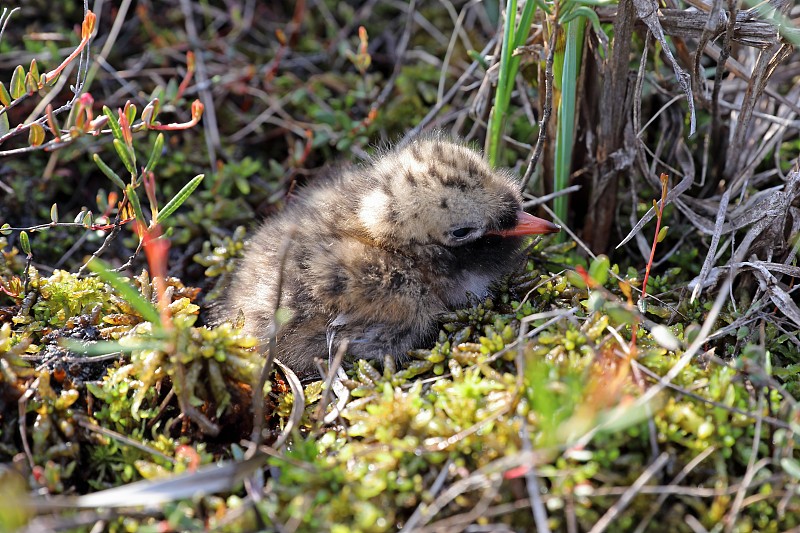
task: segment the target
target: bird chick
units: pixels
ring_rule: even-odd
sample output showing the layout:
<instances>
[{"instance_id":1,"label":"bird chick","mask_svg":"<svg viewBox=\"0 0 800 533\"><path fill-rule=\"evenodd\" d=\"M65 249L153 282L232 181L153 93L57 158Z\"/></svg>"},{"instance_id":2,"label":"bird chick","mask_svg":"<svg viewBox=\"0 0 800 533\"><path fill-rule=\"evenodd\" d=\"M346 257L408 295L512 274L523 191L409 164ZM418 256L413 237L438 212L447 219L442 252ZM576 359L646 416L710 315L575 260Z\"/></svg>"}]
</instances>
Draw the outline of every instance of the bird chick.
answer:
<instances>
[{"instance_id":1,"label":"bird chick","mask_svg":"<svg viewBox=\"0 0 800 533\"><path fill-rule=\"evenodd\" d=\"M265 221L246 246L245 253L217 316L221 319L232 319L241 311L244 315L244 331L267 341L278 293L278 279L283 261L280 305L291 316L277 330L277 357L301 377L314 373L314 358L330 356L346 338L348 355L382 362L387 353L403 360L408 350L429 344L437 334L437 316L450 309L466 305L471 295L487 296L491 282L521 266L523 235L559 232L558 226L523 212L517 184L509 173L492 169L480 154L460 143L437 136L419 139L404 147L384 152L362 166L343 169L300 190L281 213ZM293 231L295 235L283 258L278 251L285 236Z\"/></svg>"}]
</instances>

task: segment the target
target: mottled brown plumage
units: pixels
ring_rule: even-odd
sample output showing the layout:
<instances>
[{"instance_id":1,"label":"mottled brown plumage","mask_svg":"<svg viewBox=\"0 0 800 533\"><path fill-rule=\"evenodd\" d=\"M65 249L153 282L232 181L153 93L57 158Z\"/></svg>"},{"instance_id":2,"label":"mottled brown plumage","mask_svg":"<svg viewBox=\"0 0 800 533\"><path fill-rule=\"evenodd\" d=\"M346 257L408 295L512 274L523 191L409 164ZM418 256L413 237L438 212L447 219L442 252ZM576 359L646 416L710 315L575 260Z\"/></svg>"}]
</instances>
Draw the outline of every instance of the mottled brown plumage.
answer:
<instances>
[{"instance_id":1,"label":"mottled brown plumage","mask_svg":"<svg viewBox=\"0 0 800 533\"><path fill-rule=\"evenodd\" d=\"M416 140L405 147L384 152L366 164L342 170L299 191L282 212L266 221L251 239L218 314L220 318L234 318L241 309L245 316L245 331L267 341L275 301L279 266L278 247L293 225L297 229L286 256L280 306L291 311L291 319L280 327L277 337L278 357L301 376L314 373L314 357L328 358L342 339L348 339L348 355L381 361L387 353L402 359L408 350L429 344L437 333L437 316L447 310L467 304L470 294L485 297L492 282L521 265L522 234L557 232L559 227L521 212L521 196L512 177L505 172L492 170L478 153L459 143L435 137Z\"/></svg>"}]
</instances>

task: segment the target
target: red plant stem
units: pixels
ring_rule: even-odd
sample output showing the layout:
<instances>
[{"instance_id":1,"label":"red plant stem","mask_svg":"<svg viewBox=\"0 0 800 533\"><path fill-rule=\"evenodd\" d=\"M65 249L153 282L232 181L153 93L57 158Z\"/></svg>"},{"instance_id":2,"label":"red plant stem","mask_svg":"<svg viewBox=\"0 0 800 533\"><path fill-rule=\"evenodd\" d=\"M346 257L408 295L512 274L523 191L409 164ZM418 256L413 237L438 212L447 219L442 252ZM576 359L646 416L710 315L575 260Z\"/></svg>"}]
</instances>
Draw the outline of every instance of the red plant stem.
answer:
<instances>
[{"instance_id":1,"label":"red plant stem","mask_svg":"<svg viewBox=\"0 0 800 533\"><path fill-rule=\"evenodd\" d=\"M194 53L191 51L187 51L187 70L186 74L184 78L180 84L176 94L176 100L182 97L183 94L190 84L194 74L195 69L194 64Z\"/></svg>"},{"instance_id":2,"label":"red plant stem","mask_svg":"<svg viewBox=\"0 0 800 533\"><path fill-rule=\"evenodd\" d=\"M646 268L642 286L642 293L640 301L644 303L647 293L647 285L654 258L655 253L658 242L661 226L665 201L666 201L667 191L668 176L662 173L660 177L662 187L661 200L657 204L656 214L657 218L655 233L648 262ZM633 328L631 340L632 347L635 347L638 329L638 326Z\"/></svg>"},{"instance_id":3,"label":"red plant stem","mask_svg":"<svg viewBox=\"0 0 800 533\"><path fill-rule=\"evenodd\" d=\"M56 68L42 75L40 78L39 88L43 88L47 80L51 80L56 76L72 61L82 52L91 39L91 30L87 35L83 35L81 41L73 52ZM90 10L85 19L93 19L96 17ZM94 21L92 20L92 26L94 25Z\"/></svg>"},{"instance_id":4,"label":"red plant stem","mask_svg":"<svg viewBox=\"0 0 800 533\"><path fill-rule=\"evenodd\" d=\"M661 227L664 206L666 198L666 186L668 178L666 174L661 174L662 190L661 200L658 204L657 211L657 220L655 234L648 263L647 264L643 283L641 300L644 301L646 294L647 284L652 265L654 261L654 257Z\"/></svg>"}]
</instances>

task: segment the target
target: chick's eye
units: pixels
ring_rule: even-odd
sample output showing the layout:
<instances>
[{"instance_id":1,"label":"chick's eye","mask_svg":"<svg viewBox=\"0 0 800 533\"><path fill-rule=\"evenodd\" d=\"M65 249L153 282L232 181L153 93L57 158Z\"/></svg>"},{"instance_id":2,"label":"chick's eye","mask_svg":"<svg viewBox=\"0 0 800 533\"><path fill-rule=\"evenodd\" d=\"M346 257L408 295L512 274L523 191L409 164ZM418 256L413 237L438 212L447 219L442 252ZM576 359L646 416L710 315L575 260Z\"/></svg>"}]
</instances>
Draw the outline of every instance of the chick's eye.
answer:
<instances>
[{"instance_id":1,"label":"chick's eye","mask_svg":"<svg viewBox=\"0 0 800 533\"><path fill-rule=\"evenodd\" d=\"M464 238L474 231L475 228L465 227L463 228L459 228L452 231L451 230L451 234L454 238L459 239Z\"/></svg>"}]
</instances>

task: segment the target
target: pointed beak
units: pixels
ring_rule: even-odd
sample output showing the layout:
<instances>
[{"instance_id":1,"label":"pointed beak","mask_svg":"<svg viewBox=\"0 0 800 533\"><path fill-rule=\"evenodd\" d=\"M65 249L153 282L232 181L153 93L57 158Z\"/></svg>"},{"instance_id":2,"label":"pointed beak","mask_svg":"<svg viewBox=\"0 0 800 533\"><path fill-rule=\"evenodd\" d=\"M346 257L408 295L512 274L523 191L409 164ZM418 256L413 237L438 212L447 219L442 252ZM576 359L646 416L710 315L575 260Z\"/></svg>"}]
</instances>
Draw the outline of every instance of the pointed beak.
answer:
<instances>
[{"instance_id":1,"label":"pointed beak","mask_svg":"<svg viewBox=\"0 0 800 533\"><path fill-rule=\"evenodd\" d=\"M561 231L561 227L551 222L534 216L522 211L517 211L517 224L513 228L506 230L488 232L488 234L499 235L504 237L556 233Z\"/></svg>"}]
</instances>

